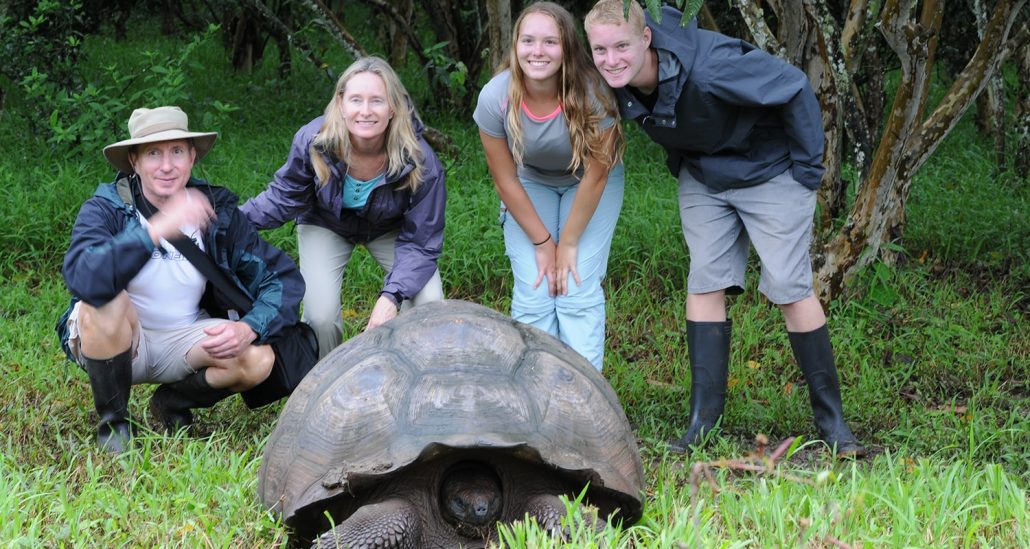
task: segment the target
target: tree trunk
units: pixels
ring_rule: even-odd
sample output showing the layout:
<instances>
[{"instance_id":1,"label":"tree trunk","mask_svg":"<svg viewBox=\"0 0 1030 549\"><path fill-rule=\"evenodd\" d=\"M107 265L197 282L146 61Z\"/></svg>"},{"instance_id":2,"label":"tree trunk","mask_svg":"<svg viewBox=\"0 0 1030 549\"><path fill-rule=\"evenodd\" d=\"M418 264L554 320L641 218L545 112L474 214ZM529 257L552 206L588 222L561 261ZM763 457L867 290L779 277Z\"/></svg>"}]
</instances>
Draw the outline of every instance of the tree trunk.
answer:
<instances>
[{"instance_id":1,"label":"tree trunk","mask_svg":"<svg viewBox=\"0 0 1030 549\"><path fill-rule=\"evenodd\" d=\"M511 41L512 24L511 9L511 3L506 0L486 0L486 8L488 16L489 53L489 71L494 71L505 58Z\"/></svg>"},{"instance_id":2,"label":"tree trunk","mask_svg":"<svg viewBox=\"0 0 1030 549\"><path fill-rule=\"evenodd\" d=\"M847 141L846 149L842 144L842 161L848 153L857 174L856 181L861 181L867 171L872 158L873 134L882 115L882 72L875 69L867 72L875 77L864 86L865 95L857 79L863 60L876 53L876 49L867 47L872 30L869 21L874 18L867 0L851 0L841 31L840 43L844 74L848 84L846 94L842 89L844 123ZM835 204L836 208L830 213L830 217L835 219L843 215L847 200L842 188ZM874 57L867 65L879 68L878 58Z\"/></svg>"},{"instance_id":3,"label":"tree trunk","mask_svg":"<svg viewBox=\"0 0 1030 549\"><path fill-rule=\"evenodd\" d=\"M261 43L260 33L249 10L243 10L234 17L234 30L232 46L232 65L234 70L247 73L251 72L256 59L262 54L258 50Z\"/></svg>"},{"instance_id":4,"label":"tree trunk","mask_svg":"<svg viewBox=\"0 0 1030 549\"><path fill-rule=\"evenodd\" d=\"M315 66L324 72L330 81L335 81L335 74L330 65L319 57L311 46L302 37L295 34L288 25L259 0L248 0L248 5L262 18L266 25L270 27L277 36L281 36L286 40L280 43L280 47L286 48L295 47L300 52ZM288 48L285 55L290 56ZM284 52L280 52L281 57Z\"/></svg>"},{"instance_id":5,"label":"tree trunk","mask_svg":"<svg viewBox=\"0 0 1030 549\"><path fill-rule=\"evenodd\" d=\"M976 120L978 129L981 134L993 137L995 148L995 161L998 172L1004 172L1006 168L1005 120L1005 96L1003 75L999 72L994 75L984 93L980 94L976 103ZM971 7L975 17L978 38L982 40L987 23L987 8L982 0L971 0Z\"/></svg>"},{"instance_id":6,"label":"tree trunk","mask_svg":"<svg viewBox=\"0 0 1030 549\"><path fill-rule=\"evenodd\" d=\"M1019 49L1017 63L1018 80L1015 111L1016 142L1015 169L1018 176L1025 182L1030 176L1030 43L1026 43Z\"/></svg>"},{"instance_id":7,"label":"tree trunk","mask_svg":"<svg viewBox=\"0 0 1030 549\"><path fill-rule=\"evenodd\" d=\"M942 21L943 10L939 8L938 0L924 0L918 26L926 31L925 58L921 63L917 77L922 83L918 102L912 111L914 115L913 122L918 124L923 118L932 83L933 69ZM900 242L903 236L907 201L912 179L918 167L913 167L906 177L901 179L894 199L887 207L886 231L881 242ZM882 260L889 264L895 263L898 257L895 251L885 253L881 250L879 254Z\"/></svg>"},{"instance_id":8,"label":"tree trunk","mask_svg":"<svg viewBox=\"0 0 1030 549\"><path fill-rule=\"evenodd\" d=\"M851 98L847 75L843 70L844 65L842 52L836 48L839 43L837 28L832 24L820 25L820 21L832 21L825 0L805 0L803 7L799 12L804 18L797 26L804 27L804 32L796 35L791 40L802 40L806 47L802 49L787 47L786 52L795 51L796 63L802 64L820 102L825 141L823 163L826 169L818 195L820 208L819 227L828 231L832 226L832 220L843 214L846 206L847 184L840 173L843 162L843 147L846 128L844 111L858 107Z\"/></svg>"},{"instance_id":9,"label":"tree trunk","mask_svg":"<svg viewBox=\"0 0 1030 549\"><path fill-rule=\"evenodd\" d=\"M392 19L387 27L388 31L390 48L390 61L393 66L399 66L403 64L407 55L407 38L401 27L401 23ZM403 16L405 20L412 21L414 16L414 4L413 0L397 0L396 7L399 13Z\"/></svg>"},{"instance_id":10,"label":"tree trunk","mask_svg":"<svg viewBox=\"0 0 1030 549\"><path fill-rule=\"evenodd\" d=\"M408 44L412 49L418 58L420 64L424 66L428 65L429 61L424 52L425 49L418 37L412 30L409 20L405 18L405 15L396 9L391 2L387 2L384 0L363 0L365 3L378 9L389 17L396 25L397 31L403 33L407 40Z\"/></svg>"},{"instance_id":11,"label":"tree trunk","mask_svg":"<svg viewBox=\"0 0 1030 549\"><path fill-rule=\"evenodd\" d=\"M289 33L277 28L266 28L267 31L275 41L279 52L279 65L278 70L280 78L284 80L289 76L292 71L292 60ZM283 1L279 6L277 13L278 19L284 22L288 26L292 21L292 3Z\"/></svg>"},{"instance_id":12,"label":"tree trunk","mask_svg":"<svg viewBox=\"0 0 1030 549\"><path fill-rule=\"evenodd\" d=\"M1013 50L1025 41L1026 26L1014 38L1007 41L1010 29L1026 0L999 0L979 46L933 113L923 121L922 116L924 90L929 84L930 67L928 63L929 42L936 29L909 19L915 0L887 0L881 13L880 30L901 62L901 78L888 121L868 175L860 188L852 213L842 230L825 248L824 261L816 273L816 287L823 302L839 294L846 280L858 269L876 258L890 228L900 228L904 221L903 212L914 174L952 129L985 86L989 77Z\"/></svg>"}]
</instances>

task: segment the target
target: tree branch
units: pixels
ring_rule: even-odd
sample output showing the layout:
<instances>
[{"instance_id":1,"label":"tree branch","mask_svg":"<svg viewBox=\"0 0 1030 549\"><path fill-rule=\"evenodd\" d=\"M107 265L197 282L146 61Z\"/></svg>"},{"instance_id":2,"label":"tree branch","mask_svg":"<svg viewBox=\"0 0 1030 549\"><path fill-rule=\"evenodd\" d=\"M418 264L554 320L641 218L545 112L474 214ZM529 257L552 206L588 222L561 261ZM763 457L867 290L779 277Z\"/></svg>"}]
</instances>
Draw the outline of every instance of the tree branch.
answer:
<instances>
[{"instance_id":1,"label":"tree branch","mask_svg":"<svg viewBox=\"0 0 1030 549\"><path fill-rule=\"evenodd\" d=\"M848 9L841 34L841 48L848 74L855 74L859 67L862 55L863 30L870 14L868 0L852 0Z\"/></svg>"},{"instance_id":2,"label":"tree branch","mask_svg":"<svg viewBox=\"0 0 1030 549\"><path fill-rule=\"evenodd\" d=\"M335 75L328 63L327 63L315 54L313 49L302 37L298 36L262 2L258 0L247 0L248 5L255 9L256 12L263 17L279 32L285 35L290 44L297 48L306 58L320 70L324 72L331 81L335 80Z\"/></svg>"},{"instance_id":3,"label":"tree branch","mask_svg":"<svg viewBox=\"0 0 1030 549\"><path fill-rule=\"evenodd\" d=\"M382 0L360 0L363 2L377 9L388 16L395 21L399 30L404 34L419 60L420 64L424 66L428 65L429 60L424 53L425 49L418 38L413 32L411 28L411 21L406 19L392 4Z\"/></svg>"},{"instance_id":4,"label":"tree branch","mask_svg":"<svg viewBox=\"0 0 1030 549\"><path fill-rule=\"evenodd\" d=\"M742 16L751 34L756 46L767 52L782 58L786 51L766 22L764 12L759 2L748 0L733 0L734 5Z\"/></svg>"},{"instance_id":5,"label":"tree branch","mask_svg":"<svg viewBox=\"0 0 1030 549\"><path fill-rule=\"evenodd\" d=\"M339 44L354 58L358 58L367 56L367 52L353 37L346 29L331 10L320 0L302 0L303 4L321 15L323 21L328 24L329 29L335 36Z\"/></svg>"},{"instance_id":6,"label":"tree branch","mask_svg":"<svg viewBox=\"0 0 1030 549\"><path fill-rule=\"evenodd\" d=\"M990 74L995 73L1004 61L1023 44L1027 43L1030 32L1025 22L1012 39L1007 39L1010 30L1027 0L999 0L980 44L970 60L955 80L942 101L935 110L920 127L916 136L906 152L907 160L913 170L918 169L959 121L961 117L988 83Z\"/></svg>"}]
</instances>

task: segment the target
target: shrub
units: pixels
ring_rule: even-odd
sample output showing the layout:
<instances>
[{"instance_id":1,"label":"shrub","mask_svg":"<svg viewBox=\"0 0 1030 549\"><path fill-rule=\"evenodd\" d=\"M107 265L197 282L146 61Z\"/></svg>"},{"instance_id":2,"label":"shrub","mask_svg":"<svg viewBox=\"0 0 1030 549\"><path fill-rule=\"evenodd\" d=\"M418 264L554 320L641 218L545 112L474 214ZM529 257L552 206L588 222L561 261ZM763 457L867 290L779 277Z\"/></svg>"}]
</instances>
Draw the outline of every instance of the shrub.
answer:
<instances>
[{"instance_id":1,"label":"shrub","mask_svg":"<svg viewBox=\"0 0 1030 549\"><path fill-rule=\"evenodd\" d=\"M142 51L144 62L142 70L115 64L106 65L97 81L88 81L79 76L77 66L81 42L82 2L61 3L45 0L38 3L34 13L13 25L9 17L0 18L4 30L3 51L13 57L13 62L3 66L4 75L17 83L31 108L22 109L19 113L33 129L46 136L47 144L71 156L94 151L115 136L123 133L123 125L132 109L140 105L158 105L181 104L191 96L187 88L187 70L193 67L192 58L197 47L214 37L219 28L212 24L179 49L169 53ZM222 114L236 109L232 106L217 102L215 106Z\"/></svg>"}]
</instances>

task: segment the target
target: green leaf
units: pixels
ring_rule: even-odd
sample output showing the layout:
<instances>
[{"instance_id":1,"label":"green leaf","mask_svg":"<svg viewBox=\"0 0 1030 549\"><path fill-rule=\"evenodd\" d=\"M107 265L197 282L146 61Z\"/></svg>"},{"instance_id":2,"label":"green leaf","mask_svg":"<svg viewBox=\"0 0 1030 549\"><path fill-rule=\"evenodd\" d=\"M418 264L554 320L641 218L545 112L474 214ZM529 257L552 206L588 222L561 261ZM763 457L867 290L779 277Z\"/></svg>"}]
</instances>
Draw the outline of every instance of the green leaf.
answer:
<instances>
[{"instance_id":1,"label":"green leaf","mask_svg":"<svg viewBox=\"0 0 1030 549\"><path fill-rule=\"evenodd\" d=\"M684 15L681 22L684 27L690 20L694 19L701 10L705 0L686 0L680 2L680 8Z\"/></svg>"}]
</instances>

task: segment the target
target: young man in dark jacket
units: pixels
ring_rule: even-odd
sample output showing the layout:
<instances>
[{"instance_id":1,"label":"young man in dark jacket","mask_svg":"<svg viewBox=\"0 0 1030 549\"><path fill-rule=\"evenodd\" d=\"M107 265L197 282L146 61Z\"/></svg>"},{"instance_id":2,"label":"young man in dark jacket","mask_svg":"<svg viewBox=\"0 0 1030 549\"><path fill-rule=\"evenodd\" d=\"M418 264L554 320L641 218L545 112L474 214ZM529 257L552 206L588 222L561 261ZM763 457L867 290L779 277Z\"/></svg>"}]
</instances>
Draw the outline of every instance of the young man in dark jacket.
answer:
<instances>
[{"instance_id":1,"label":"young man in dark jacket","mask_svg":"<svg viewBox=\"0 0 1030 549\"><path fill-rule=\"evenodd\" d=\"M800 70L737 39L698 29L695 19L681 26L681 12L664 6L661 23L656 23L634 2L630 2L628 18L624 16L623 0L601 0L587 16L584 23L596 68L616 93L622 117L637 121L648 136L666 149L668 169L678 178L681 223L692 261L688 278L687 331L692 376L690 425L685 435L672 445L677 451L699 443L716 425L723 411L727 379L731 323L726 315L725 294L742 292L748 249L753 243L762 265L759 290L782 310L793 351L809 386L810 399L820 437L841 455L863 455L866 451L844 421L838 379L824 313L813 291L809 250L816 194L822 175L823 134L819 104L805 75Z\"/></svg>"},{"instance_id":2,"label":"young man in dark jacket","mask_svg":"<svg viewBox=\"0 0 1030 549\"><path fill-rule=\"evenodd\" d=\"M151 400L151 410L168 429L188 427L192 421L191 408L209 407L234 392L252 390L268 378L276 358L268 340L296 322L305 284L292 258L263 240L237 208L237 198L230 191L191 177L192 166L210 150L218 134L189 132L186 114L175 106L135 110L127 123L131 138L105 147L104 155L119 172L114 183L102 184L80 209L64 261L63 275L74 300L57 326L64 350L86 370L99 416L98 444L111 453L127 451L131 434L127 409L131 384L160 383ZM207 289L207 280L169 241L186 235L254 302L251 310L243 314L223 308Z\"/></svg>"}]
</instances>

